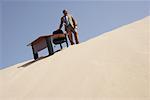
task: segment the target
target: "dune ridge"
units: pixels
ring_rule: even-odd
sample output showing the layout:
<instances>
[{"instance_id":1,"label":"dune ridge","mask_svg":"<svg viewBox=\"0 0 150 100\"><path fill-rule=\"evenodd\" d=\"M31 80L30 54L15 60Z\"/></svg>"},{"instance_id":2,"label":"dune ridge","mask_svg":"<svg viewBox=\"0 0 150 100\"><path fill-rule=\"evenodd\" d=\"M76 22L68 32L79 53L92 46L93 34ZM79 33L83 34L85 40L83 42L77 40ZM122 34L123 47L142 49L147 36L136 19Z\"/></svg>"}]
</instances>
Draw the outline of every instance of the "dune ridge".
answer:
<instances>
[{"instance_id":1,"label":"dune ridge","mask_svg":"<svg viewBox=\"0 0 150 100\"><path fill-rule=\"evenodd\" d=\"M150 18L149 16L140 20L127 25L125 25L112 31L103 34L78 45L71 46L57 53L52 56L45 58L35 62L32 62L32 60L21 63L2 70L0 70L0 100L150 100L149 84L150 85L149 79L150 80L150 45Z\"/></svg>"}]
</instances>

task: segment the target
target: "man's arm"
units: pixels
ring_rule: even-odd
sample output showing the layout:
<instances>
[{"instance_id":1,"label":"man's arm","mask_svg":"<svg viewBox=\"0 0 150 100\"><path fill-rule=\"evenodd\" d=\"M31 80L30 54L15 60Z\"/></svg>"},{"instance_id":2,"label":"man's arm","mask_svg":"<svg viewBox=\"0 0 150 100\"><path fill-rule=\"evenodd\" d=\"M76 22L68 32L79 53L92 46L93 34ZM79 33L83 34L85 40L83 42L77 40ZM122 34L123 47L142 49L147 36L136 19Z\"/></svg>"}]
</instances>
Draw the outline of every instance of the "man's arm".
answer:
<instances>
[{"instance_id":1,"label":"man's arm","mask_svg":"<svg viewBox=\"0 0 150 100\"><path fill-rule=\"evenodd\" d=\"M75 19L72 17L72 19L74 27L75 29L77 27L77 23Z\"/></svg>"},{"instance_id":2,"label":"man's arm","mask_svg":"<svg viewBox=\"0 0 150 100\"><path fill-rule=\"evenodd\" d=\"M61 17L61 21L60 24L59 29L61 29L63 25L63 21Z\"/></svg>"}]
</instances>

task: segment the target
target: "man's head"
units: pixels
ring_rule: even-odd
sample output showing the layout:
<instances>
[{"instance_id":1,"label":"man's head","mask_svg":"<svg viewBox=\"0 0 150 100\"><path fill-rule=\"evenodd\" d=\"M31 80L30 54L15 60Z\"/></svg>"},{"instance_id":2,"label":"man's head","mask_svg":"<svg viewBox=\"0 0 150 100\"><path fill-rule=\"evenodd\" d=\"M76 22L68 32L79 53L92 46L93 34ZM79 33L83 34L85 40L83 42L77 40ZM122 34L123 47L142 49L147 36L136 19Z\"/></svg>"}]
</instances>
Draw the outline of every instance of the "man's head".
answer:
<instances>
[{"instance_id":1,"label":"man's head","mask_svg":"<svg viewBox=\"0 0 150 100\"><path fill-rule=\"evenodd\" d=\"M66 16L68 13L69 12L65 9L64 11L63 9L63 14Z\"/></svg>"}]
</instances>

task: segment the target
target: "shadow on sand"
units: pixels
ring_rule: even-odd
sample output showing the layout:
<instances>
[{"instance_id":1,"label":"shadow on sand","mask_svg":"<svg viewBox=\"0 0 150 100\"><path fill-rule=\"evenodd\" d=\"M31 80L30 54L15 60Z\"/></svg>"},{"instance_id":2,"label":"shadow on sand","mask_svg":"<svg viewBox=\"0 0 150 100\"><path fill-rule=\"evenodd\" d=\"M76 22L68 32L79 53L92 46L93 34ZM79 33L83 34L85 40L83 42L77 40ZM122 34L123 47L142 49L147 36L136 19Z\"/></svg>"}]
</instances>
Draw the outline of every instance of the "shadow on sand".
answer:
<instances>
[{"instance_id":1,"label":"shadow on sand","mask_svg":"<svg viewBox=\"0 0 150 100\"><path fill-rule=\"evenodd\" d=\"M22 65L17 67L17 68L26 67L38 61L50 56L51 55L47 55L47 56L40 57L36 60L31 61L26 63ZM54 52L54 55L57 51L58 52L62 50L58 50Z\"/></svg>"},{"instance_id":2,"label":"shadow on sand","mask_svg":"<svg viewBox=\"0 0 150 100\"><path fill-rule=\"evenodd\" d=\"M41 57L36 60L31 61L26 63L22 65L17 67L17 68L26 67L34 63L47 57L49 56L43 56L45 57Z\"/></svg>"}]
</instances>

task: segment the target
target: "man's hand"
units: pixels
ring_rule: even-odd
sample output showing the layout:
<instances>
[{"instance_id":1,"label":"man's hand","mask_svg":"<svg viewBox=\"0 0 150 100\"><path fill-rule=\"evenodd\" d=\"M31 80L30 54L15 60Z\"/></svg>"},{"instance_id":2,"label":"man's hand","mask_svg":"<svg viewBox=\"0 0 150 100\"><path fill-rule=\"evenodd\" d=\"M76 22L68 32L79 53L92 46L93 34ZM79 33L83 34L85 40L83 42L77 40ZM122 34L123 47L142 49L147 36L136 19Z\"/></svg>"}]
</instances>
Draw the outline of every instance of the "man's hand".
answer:
<instances>
[{"instance_id":1,"label":"man's hand","mask_svg":"<svg viewBox=\"0 0 150 100\"><path fill-rule=\"evenodd\" d=\"M77 26L75 26L74 29L77 33Z\"/></svg>"},{"instance_id":2,"label":"man's hand","mask_svg":"<svg viewBox=\"0 0 150 100\"><path fill-rule=\"evenodd\" d=\"M73 28L76 29L77 29L77 25Z\"/></svg>"}]
</instances>

